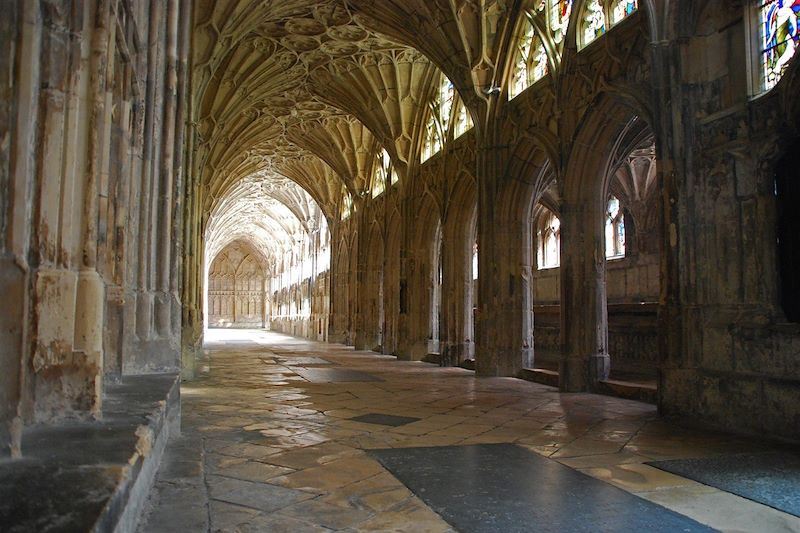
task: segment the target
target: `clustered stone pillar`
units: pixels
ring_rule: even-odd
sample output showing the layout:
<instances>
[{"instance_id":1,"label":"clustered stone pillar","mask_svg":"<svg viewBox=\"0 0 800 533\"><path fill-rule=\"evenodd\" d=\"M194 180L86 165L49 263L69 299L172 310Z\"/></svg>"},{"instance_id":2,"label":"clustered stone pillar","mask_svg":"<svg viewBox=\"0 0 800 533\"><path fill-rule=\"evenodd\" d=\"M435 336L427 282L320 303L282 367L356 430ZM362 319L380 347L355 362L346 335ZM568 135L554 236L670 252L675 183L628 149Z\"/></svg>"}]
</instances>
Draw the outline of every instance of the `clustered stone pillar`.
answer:
<instances>
[{"instance_id":1,"label":"clustered stone pillar","mask_svg":"<svg viewBox=\"0 0 800 533\"><path fill-rule=\"evenodd\" d=\"M130 373L177 371L179 364L175 350L180 330L169 326L151 335L146 312L141 325L131 306L146 285L137 283L153 263L164 265L166 278L180 275L181 263L171 211L141 210L161 194L170 203L183 195L175 152L181 150L185 100L178 104L175 89L184 83L187 46L181 46L184 69L178 74L178 44L188 41L188 25L179 26L176 21L190 18L189 3L172 0L166 5L171 23L160 15L161 1L139 6L128 0L100 0L86 3L54 0L47 2L5 2L0 31L3 103L0 107L0 131L7 141L0 151L0 190L7 191L1 198L0 277L4 297L14 301L3 315L2 378L0 385L0 452L19 456L21 427L31 422L55 423L72 418L86 419L102 417L103 384ZM160 139L170 147L155 153L151 148L155 139ZM149 240L163 243L158 255ZM158 236L150 234L154 225L162 229ZM157 337L158 345L146 342Z\"/></svg>"},{"instance_id":2,"label":"clustered stone pillar","mask_svg":"<svg viewBox=\"0 0 800 533\"><path fill-rule=\"evenodd\" d=\"M472 356L473 342L471 331L472 309L470 295L472 291L472 255L474 236L474 228L472 224L465 224L464 221L474 218L471 214L474 199L457 197L452 199L452 204L444 219L442 250L441 324L440 357L442 366L455 366Z\"/></svg>"},{"instance_id":3,"label":"clustered stone pillar","mask_svg":"<svg viewBox=\"0 0 800 533\"><path fill-rule=\"evenodd\" d=\"M605 291L605 261L602 226L603 220L602 211L591 208L590 204L575 205L565 202L561 209L561 333L562 355L559 365L560 389L569 392L584 391L609 377L610 361L608 351L607 310Z\"/></svg>"}]
</instances>

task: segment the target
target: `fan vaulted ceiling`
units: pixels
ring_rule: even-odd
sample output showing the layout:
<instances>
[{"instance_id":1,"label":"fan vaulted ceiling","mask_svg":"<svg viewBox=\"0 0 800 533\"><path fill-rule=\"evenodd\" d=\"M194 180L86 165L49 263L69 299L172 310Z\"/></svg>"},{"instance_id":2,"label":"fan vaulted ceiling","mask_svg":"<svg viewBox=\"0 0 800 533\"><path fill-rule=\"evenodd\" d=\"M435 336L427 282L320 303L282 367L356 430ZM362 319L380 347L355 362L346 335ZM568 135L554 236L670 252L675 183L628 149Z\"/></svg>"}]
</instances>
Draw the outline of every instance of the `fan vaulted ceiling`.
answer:
<instances>
[{"instance_id":1,"label":"fan vaulted ceiling","mask_svg":"<svg viewBox=\"0 0 800 533\"><path fill-rule=\"evenodd\" d=\"M359 197L369 190L370 157L380 145L388 151L401 176L415 156L416 133L423 118L427 92L439 71L425 56L435 57L462 93L492 70L486 59L483 25L490 2L331 0L205 0L197 2L194 15L192 121L196 130L193 171L202 180L207 239L217 247L244 233L276 253L290 232L319 226L313 219L320 212L332 221L344 194ZM295 216L290 229L283 215L269 214L277 211ZM443 31L440 25L451 25L457 31ZM409 44L425 51L424 55Z\"/></svg>"}]
</instances>

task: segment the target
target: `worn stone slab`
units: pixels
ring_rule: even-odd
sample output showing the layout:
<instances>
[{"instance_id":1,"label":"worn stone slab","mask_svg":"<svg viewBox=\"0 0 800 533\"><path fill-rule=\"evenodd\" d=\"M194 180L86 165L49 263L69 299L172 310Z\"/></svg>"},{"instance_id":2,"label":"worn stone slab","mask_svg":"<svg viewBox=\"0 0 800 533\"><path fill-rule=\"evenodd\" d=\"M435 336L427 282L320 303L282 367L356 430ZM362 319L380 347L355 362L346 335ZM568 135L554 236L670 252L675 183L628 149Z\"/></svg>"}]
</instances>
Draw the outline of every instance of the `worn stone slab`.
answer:
<instances>
[{"instance_id":1,"label":"worn stone slab","mask_svg":"<svg viewBox=\"0 0 800 533\"><path fill-rule=\"evenodd\" d=\"M759 453L755 454L740 454L709 458L671 460L646 463L665 471L723 490L796 516L800 517L800 455L788 453Z\"/></svg>"},{"instance_id":2,"label":"worn stone slab","mask_svg":"<svg viewBox=\"0 0 800 533\"><path fill-rule=\"evenodd\" d=\"M347 382L381 382L385 380L366 373L350 369L334 368L297 368L294 371L305 379L311 382L318 383Z\"/></svg>"},{"instance_id":3,"label":"worn stone slab","mask_svg":"<svg viewBox=\"0 0 800 533\"><path fill-rule=\"evenodd\" d=\"M332 362L323 358L311 356L310 357L300 356L298 357L293 357L289 358L279 357L276 358L278 364L290 366L299 366L322 365L329 365L333 364Z\"/></svg>"},{"instance_id":4,"label":"worn stone slab","mask_svg":"<svg viewBox=\"0 0 800 533\"><path fill-rule=\"evenodd\" d=\"M280 486L237 479L216 475L207 476L210 497L216 500L243 506L259 510L263 512L271 512L301 501L314 497L316 494Z\"/></svg>"},{"instance_id":5,"label":"worn stone slab","mask_svg":"<svg viewBox=\"0 0 800 533\"><path fill-rule=\"evenodd\" d=\"M553 461L511 444L479 444L481 445L369 450L369 454L379 461L414 493L455 528L463 533L528 532L533 530L543 533L580 532L638 533L643 531L670 533L677 531L689 533L710 532L714 530L691 519Z\"/></svg>"}]
</instances>

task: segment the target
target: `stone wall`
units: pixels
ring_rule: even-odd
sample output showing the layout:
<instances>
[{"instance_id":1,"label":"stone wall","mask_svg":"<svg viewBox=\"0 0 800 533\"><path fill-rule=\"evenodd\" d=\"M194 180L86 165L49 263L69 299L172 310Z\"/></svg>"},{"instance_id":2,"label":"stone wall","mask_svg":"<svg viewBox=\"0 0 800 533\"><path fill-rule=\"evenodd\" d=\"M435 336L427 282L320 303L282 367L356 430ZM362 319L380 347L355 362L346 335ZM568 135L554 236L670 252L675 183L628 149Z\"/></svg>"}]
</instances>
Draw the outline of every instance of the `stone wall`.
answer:
<instances>
[{"instance_id":1,"label":"stone wall","mask_svg":"<svg viewBox=\"0 0 800 533\"><path fill-rule=\"evenodd\" d=\"M0 31L0 92L0 191L0 282L7 305L2 315L2 338L0 397L0 454L24 455L19 439L23 425L102 417L104 385L127 374L178 371L181 328L179 294L183 257L181 243L184 197L184 122L190 3L182 0L150 3L125 0L91 2L5 1Z\"/></svg>"},{"instance_id":2,"label":"stone wall","mask_svg":"<svg viewBox=\"0 0 800 533\"><path fill-rule=\"evenodd\" d=\"M208 280L208 327L262 328L267 326L266 292L265 287L267 279L262 261L257 252L245 242L235 241L220 252L213 261L210 268Z\"/></svg>"}]
</instances>

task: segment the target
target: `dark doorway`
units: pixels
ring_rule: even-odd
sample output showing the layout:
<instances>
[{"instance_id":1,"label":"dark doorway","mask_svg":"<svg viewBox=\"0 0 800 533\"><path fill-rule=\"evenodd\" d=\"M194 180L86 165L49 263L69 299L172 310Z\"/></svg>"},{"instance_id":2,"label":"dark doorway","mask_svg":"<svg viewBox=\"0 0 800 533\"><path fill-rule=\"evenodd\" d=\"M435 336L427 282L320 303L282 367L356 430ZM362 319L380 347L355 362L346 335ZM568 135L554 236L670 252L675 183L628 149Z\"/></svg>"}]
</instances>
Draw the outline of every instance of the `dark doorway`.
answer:
<instances>
[{"instance_id":1,"label":"dark doorway","mask_svg":"<svg viewBox=\"0 0 800 533\"><path fill-rule=\"evenodd\" d=\"M792 322L800 322L800 171L800 140L795 140L777 166L775 177L775 187L777 214L777 235L778 269L780 284L780 301L787 319Z\"/></svg>"}]
</instances>

